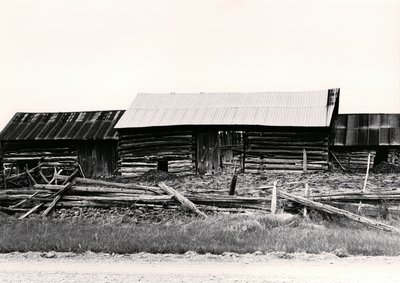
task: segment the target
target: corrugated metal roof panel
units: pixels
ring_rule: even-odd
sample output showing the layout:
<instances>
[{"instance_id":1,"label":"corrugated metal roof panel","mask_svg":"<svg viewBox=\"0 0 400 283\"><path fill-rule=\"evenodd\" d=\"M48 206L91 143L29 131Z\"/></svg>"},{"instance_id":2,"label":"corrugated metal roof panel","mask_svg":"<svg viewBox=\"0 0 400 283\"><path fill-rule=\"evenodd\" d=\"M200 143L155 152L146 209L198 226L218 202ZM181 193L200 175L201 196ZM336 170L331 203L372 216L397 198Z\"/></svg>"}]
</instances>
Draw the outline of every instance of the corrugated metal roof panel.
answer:
<instances>
[{"instance_id":1,"label":"corrugated metal roof panel","mask_svg":"<svg viewBox=\"0 0 400 283\"><path fill-rule=\"evenodd\" d=\"M108 140L117 139L117 132L113 128L125 111L120 110L115 111L101 111L79 112L47 113L16 113L0 134L0 140Z\"/></svg>"},{"instance_id":2,"label":"corrugated metal roof panel","mask_svg":"<svg viewBox=\"0 0 400 283\"><path fill-rule=\"evenodd\" d=\"M400 146L400 114L339 114L334 124L334 146L375 146L379 145L384 146Z\"/></svg>"},{"instance_id":3,"label":"corrugated metal roof panel","mask_svg":"<svg viewBox=\"0 0 400 283\"><path fill-rule=\"evenodd\" d=\"M326 127L330 125L331 118L340 89L329 90L302 92L273 92L251 93L202 93L138 94L130 107L125 113L117 124L115 128L137 128L163 126L190 125L245 125L278 126L317 127Z\"/></svg>"}]
</instances>

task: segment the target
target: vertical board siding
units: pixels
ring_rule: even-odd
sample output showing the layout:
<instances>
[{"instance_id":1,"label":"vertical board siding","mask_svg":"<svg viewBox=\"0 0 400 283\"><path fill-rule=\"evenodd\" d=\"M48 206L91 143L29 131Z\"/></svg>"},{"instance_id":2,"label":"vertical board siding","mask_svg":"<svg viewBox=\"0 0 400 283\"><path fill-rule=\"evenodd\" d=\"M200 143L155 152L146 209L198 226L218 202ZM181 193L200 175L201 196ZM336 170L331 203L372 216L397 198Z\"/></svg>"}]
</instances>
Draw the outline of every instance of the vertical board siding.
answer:
<instances>
[{"instance_id":1,"label":"vertical board siding","mask_svg":"<svg viewBox=\"0 0 400 283\"><path fill-rule=\"evenodd\" d=\"M303 154L305 149L307 156L307 171L320 171L328 169L328 137L327 130L302 130L297 128L290 131L276 131L272 130L267 132L245 132L244 136L246 145L245 156L245 172L258 173L267 170L284 170L303 171Z\"/></svg>"},{"instance_id":2,"label":"vertical board siding","mask_svg":"<svg viewBox=\"0 0 400 283\"><path fill-rule=\"evenodd\" d=\"M86 177L97 177L112 176L115 172L117 168L117 141L91 141L89 142L81 142L78 144L79 160L81 166L84 173Z\"/></svg>"},{"instance_id":3,"label":"vertical board siding","mask_svg":"<svg viewBox=\"0 0 400 283\"><path fill-rule=\"evenodd\" d=\"M191 131L169 131L139 132L129 131L120 132L118 147L118 165L119 171L122 176L129 176L133 177L142 175L147 172L153 169L157 169L158 161L168 161L168 172L180 175L194 173L196 165L195 162L195 134Z\"/></svg>"},{"instance_id":4,"label":"vertical board siding","mask_svg":"<svg viewBox=\"0 0 400 283\"><path fill-rule=\"evenodd\" d=\"M222 171L229 172L239 171L242 167L243 163L243 131L219 131L219 142L221 163Z\"/></svg>"}]
</instances>

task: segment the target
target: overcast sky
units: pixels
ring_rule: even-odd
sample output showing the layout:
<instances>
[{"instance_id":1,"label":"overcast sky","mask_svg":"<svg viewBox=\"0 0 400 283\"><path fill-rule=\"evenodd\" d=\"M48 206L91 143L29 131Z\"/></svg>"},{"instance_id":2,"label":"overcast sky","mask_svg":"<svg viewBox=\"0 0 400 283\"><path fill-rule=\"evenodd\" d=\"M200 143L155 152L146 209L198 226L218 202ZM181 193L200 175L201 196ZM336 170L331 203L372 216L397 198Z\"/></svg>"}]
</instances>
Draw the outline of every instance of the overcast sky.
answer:
<instances>
[{"instance_id":1,"label":"overcast sky","mask_svg":"<svg viewBox=\"0 0 400 283\"><path fill-rule=\"evenodd\" d=\"M400 0L338 0L332 1L312 0L197 0L122 1L78 0L34 0L30 1L0 0L0 129L18 111L41 112L127 109L137 92L209 92L291 90L314 90L341 87L340 113L383 112L400 113Z\"/></svg>"}]
</instances>

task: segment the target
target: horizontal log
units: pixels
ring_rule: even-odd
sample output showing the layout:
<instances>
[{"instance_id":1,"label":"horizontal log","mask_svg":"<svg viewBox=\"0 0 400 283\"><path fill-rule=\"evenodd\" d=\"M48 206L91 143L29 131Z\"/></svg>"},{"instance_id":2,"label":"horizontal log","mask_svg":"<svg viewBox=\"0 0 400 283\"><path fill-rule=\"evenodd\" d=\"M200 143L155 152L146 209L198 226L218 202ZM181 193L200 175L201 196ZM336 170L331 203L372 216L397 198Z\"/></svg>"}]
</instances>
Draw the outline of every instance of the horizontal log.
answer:
<instances>
[{"instance_id":1,"label":"horizontal log","mask_svg":"<svg viewBox=\"0 0 400 283\"><path fill-rule=\"evenodd\" d=\"M161 190L157 187L146 186L128 183L122 183L105 181L86 178L75 177L74 179L77 183L95 185L102 186L119 188L136 189L146 191L150 191L155 193L160 194ZM67 176L60 175L56 175L56 178L62 180L66 180Z\"/></svg>"},{"instance_id":2,"label":"horizontal log","mask_svg":"<svg viewBox=\"0 0 400 283\"><path fill-rule=\"evenodd\" d=\"M367 225L374 228L386 231L400 233L399 229L383 223L375 221L359 215L325 204L320 203L313 201L307 199L299 196L297 196L278 190L278 196L283 198L300 204L310 208L319 210L331 214L343 216L354 221Z\"/></svg>"}]
</instances>

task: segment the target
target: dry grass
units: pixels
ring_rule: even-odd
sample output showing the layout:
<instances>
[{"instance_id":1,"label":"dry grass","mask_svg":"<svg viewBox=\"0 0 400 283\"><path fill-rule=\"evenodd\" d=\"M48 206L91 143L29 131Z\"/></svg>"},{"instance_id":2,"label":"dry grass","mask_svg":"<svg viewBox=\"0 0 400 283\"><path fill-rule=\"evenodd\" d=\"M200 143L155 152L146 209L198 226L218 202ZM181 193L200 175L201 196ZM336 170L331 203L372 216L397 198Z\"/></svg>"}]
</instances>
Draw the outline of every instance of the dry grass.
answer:
<instances>
[{"instance_id":1,"label":"dry grass","mask_svg":"<svg viewBox=\"0 0 400 283\"><path fill-rule=\"evenodd\" d=\"M367 229L354 225L344 224L339 222L329 223L325 225L315 225L298 218L288 222L261 216L218 216L203 220L197 220L184 224L162 224L140 225L121 223L98 223L43 220L33 220L19 221L8 218L0 224L0 252L25 251L39 251L82 252L86 251L114 253L135 253L139 252L162 253L183 253L187 251L195 251L199 253L207 253L220 254L224 252L251 253L256 251L271 252L284 252L288 253L299 252L315 253L332 252L339 249L353 255L386 255L395 256L400 255L400 237L394 234Z\"/></svg>"}]
</instances>

